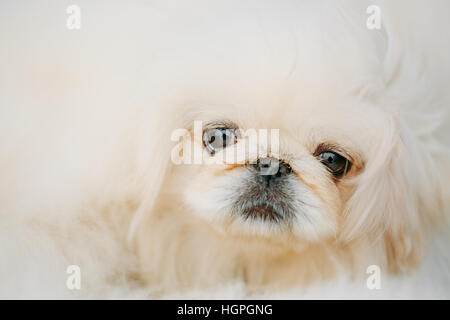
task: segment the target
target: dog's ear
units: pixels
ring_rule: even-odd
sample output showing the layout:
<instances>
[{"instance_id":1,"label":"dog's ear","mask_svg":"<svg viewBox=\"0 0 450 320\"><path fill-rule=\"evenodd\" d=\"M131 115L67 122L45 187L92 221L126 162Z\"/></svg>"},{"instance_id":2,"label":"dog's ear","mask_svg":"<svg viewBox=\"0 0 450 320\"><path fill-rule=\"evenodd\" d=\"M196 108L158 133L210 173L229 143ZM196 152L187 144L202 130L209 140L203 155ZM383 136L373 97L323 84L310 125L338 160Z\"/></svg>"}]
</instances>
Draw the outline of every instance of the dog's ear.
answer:
<instances>
[{"instance_id":1,"label":"dog's ear","mask_svg":"<svg viewBox=\"0 0 450 320\"><path fill-rule=\"evenodd\" d=\"M441 164L436 155L436 132L443 123L448 101L443 97L448 97L448 89L441 84L449 82L439 78L446 73L441 70L446 65L439 52L447 52L448 46L434 37L428 37L433 31L423 21L419 24L413 23L425 12L434 16L439 13L429 7L416 5L399 10L397 2L387 2L382 5L383 15L383 27L380 31L380 39L384 39L387 50L380 50L379 60L384 62L381 69L383 86L373 92L372 97L378 97L379 108L386 111L386 115L390 115L390 123L377 134L377 141L367 141L371 146L370 156L365 161L365 168L355 180L355 191L347 203L343 213L343 228L342 239L347 240L367 237L373 245L372 249L381 248L385 253L385 261L380 261L380 265L386 264L390 271L408 270L419 262L424 252L424 247L431 233L432 228L441 222L444 214L442 181L443 177Z\"/></svg>"},{"instance_id":2,"label":"dog's ear","mask_svg":"<svg viewBox=\"0 0 450 320\"><path fill-rule=\"evenodd\" d=\"M128 241L131 243L134 239L135 233L144 216L150 213L155 204L165 179L167 173L172 165L170 155L174 145L171 141L171 134L176 125L173 114L168 113L169 108L153 108L143 111L139 116L138 141L136 142L137 154L134 183L133 185L137 194L137 208L131 220L128 236Z\"/></svg>"},{"instance_id":3,"label":"dog's ear","mask_svg":"<svg viewBox=\"0 0 450 320\"><path fill-rule=\"evenodd\" d=\"M389 127L381 134L381 143L373 145L372 157L366 160L365 169L356 180L356 188L354 193L347 203L344 210L342 239L347 240L364 237L373 243L382 246L386 253L385 260L379 264L387 263L389 271L408 270L419 262L423 252L423 248L431 228L438 223L443 211L442 206L442 200L438 169L425 145L421 143L407 127L399 121L392 119Z\"/></svg>"}]
</instances>

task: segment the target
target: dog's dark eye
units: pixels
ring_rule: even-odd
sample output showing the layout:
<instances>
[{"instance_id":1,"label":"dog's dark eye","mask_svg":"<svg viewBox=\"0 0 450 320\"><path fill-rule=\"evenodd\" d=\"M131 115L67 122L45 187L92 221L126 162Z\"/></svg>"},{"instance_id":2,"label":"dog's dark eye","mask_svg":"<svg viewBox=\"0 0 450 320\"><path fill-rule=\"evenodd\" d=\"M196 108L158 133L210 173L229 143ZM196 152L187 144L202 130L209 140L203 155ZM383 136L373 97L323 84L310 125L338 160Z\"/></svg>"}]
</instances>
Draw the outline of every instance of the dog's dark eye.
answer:
<instances>
[{"instance_id":1,"label":"dog's dark eye","mask_svg":"<svg viewBox=\"0 0 450 320\"><path fill-rule=\"evenodd\" d=\"M211 128L213 129L208 129L204 131L203 136L203 142L208 151L212 154L232 144L236 143L237 139L235 129L225 128Z\"/></svg>"},{"instance_id":2,"label":"dog's dark eye","mask_svg":"<svg viewBox=\"0 0 450 320\"><path fill-rule=\"evenodd\" d=\"M330 151L321 152L318 156L321 161L330 171L333 175L337 177L342 175L349 171L351 166L351 164L347 159L340 155L334 152Z\"/></svg>"}]
</instances>

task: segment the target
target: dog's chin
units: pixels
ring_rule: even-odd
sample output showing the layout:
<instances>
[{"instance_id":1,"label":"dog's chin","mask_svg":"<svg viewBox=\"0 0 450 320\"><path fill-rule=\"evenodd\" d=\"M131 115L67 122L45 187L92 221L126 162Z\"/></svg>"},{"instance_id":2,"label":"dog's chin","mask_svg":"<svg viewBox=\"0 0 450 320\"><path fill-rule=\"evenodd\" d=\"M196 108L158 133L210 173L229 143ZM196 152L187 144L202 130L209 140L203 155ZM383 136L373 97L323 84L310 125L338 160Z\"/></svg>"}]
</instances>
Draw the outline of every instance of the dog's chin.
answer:
<instances>
[{"instance_id":1,"label":"dog's chin","mask_svg":"<svg viewBox=\"0 0 450 320\"><path fill-rule=\"evenodd\" d=\"M264 204L256 205L245 209L241 214L244 219L249 220L255 220L270 223L276 224L278 223L282 223L284 219L284 213L277 209L275 204L271 203Z\"/></svg>"},{"instance_id":2,"label":"dog's chin","mask_svg":"<svg viewBox=\"0 0 450 320\"><path fill-rule=\"evenodd\" d=\"M269 202L247 207L238 212L230 210L230 211L218 213L211 219L207 218L202 214L197 211L192 212L193 215L201 218L212 229L226 236L227 239L233 238L246 239L259 239L262 241L268 241L292 248L296 250L302 249L308 244L321 242L326 240L330 233L326 230L330 225L327 223L319 223L319 221L313 221L290 215L283 211L275 204Z\"/></svg>"},{"instance_id":3,"label":"dog's chin","mask_svg":"<svg viewBox=\"0 0 450 320\"><path fill-rule=\"evenodd\" d=\"M193 198L190 198L190 203L186 204L190 209L191 214L207 223L213 229L228 236L252 236L274 240L278 242L292 241L314 243L321 242L335 234L336 228L336 222L331 215L323 211L318 207L311 207L307 206L299 208L295 211L289 210L289 205L282 206L276 202L264 201L257 199L243 203L237 202L240 205L226 206L219 210L214 210L205 204L206 201L192 203Z\"/></svg>"},{"instance_id":4,"label":"dog's chin","mask_svg":"<svg viewBox=\"0 0 450 320\"><path fill-rule=\"evenodd\" d=\"M214 194L214 188L210 188L201 192L195 192L189 187L189 196L184 197L186 207L190 208L191 214L204 221L217 231L225 233L229 236L254 236L273 239L280 241L321 242L335 234L337 228L336 215L329 210L324 210L324 205L318 201L313 207L311 199L304 197L302 201L282 202L277 199L269 199L263 197L249 198L236 198L232 201L219 202L217 198L210 200L208 196Z\"/></svg>"}]
</instances>

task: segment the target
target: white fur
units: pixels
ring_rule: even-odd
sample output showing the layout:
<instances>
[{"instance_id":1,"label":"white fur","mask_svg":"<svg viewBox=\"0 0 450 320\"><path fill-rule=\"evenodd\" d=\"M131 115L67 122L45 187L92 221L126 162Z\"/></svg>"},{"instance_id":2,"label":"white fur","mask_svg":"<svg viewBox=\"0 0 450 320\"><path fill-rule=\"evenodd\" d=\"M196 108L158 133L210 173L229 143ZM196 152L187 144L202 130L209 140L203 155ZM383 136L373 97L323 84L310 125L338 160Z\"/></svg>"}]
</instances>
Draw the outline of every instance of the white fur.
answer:
<instances>
[{"instance_id":1,"label":"white fur","mask_svg":"<svg viewBox=\"0 0 450 320\"><path fill-rule=\"evenodd\" d=\"M357 194L347 203L347 226L341 237L348 239L378 231L386 221L392 221L392 228L427 229L434 218L422 219L418 202L439 211L440 206L426 203L441 191L445 215L450 214L449 124L448 120L450 71L450 43L444 33L450 29L450 22L446 15L450 7L447 1L315 1L294 2L264 1L154 1L150 3L109 1L77 1L82 10L82 30L68 31L65 26L67 2L44 5L27 1L1 2L0 10L0 40L0 244L0 298L146 298L165 288L141 285L136 248L130 240L150 211L164 185L169 161L160 155L170 154L170 136L174 124L187 125L197 117L220 117L216 109L227 113L234 105L236 118L260 120L257 109L280 111L279 105L292 100L299 105L330 105L334 100L343 102L341 110L355 110L355 101L369 120L356 132L343 124L339 132L349 144L376 135L380 139L365 143L363 153L373 155L373 163L391 163L393 171L366 170L359 178ZM417 271L409 275L383 276L381 291L370 291L365 286L365 269L358 270L361 281L350 281L345 269L332 282L278 292L253 293L259 298L450 298L449 227L445 216L440 232L433 229L433 240L425 249L425 258ZM170 298L245 298L251 295L239 278L215 290L179 290L166 296ZM368 31L365 26L367 6L374 2L382 7L383 27L381 31ZM82 291L71 291L66 288L66 267L73 264L80 265L82 273ZM308 111L300 115L306 119L299 135L318 125L333 121L334 116L315 118ZM164 230L154 230L163 242L178 227L167 221ZM293 78L305 94L297 94L285 80ZM408 162L397 162L393 152L408 152ZM359 98L346 105L343 97L349 91ZM403 239L405 247L413 246L417 238ZM353 123L362 117L350 114L347 121ZM390 208L375 216L371 209ZM381 203L372 200L379 191ZM171 269L174 262L168 259L166 268ZM412 207L398 208L407 202ZM281 99L277 92L287 93Z\"/></svg>"}]
</instances>

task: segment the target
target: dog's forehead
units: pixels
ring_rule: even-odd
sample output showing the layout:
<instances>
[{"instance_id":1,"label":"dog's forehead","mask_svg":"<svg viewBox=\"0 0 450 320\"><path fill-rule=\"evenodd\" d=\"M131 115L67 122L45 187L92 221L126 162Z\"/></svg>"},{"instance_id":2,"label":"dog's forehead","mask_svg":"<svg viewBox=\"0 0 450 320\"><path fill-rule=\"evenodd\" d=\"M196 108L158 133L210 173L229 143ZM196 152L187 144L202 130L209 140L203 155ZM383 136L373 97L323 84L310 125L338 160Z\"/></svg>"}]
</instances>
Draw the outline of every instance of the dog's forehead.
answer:
<instances>
[{"instance_id":1,"label":"dog's forehead","mask_svg":"<svg viewBox=\"0 0 450 320\"><path fill-rule=\"evenodd\" d=\"M314 106L316 100L335 100L338 94L358 89L378 80L382 69L380 48L383 48L383 42L377 31L367 32L364 18L359 24L350 19L341 22L341 15L332 11L333 6L328 10L322 10L322 6L314 4L309 5L300 1L295 6L296 10L289 9L285 4L274 2L272 7L259 2L257 6L240 5L240 10L232 10L232 16L227 5L212 14L198 16L193 12L186 13L187 21L175 23L174 32L164 36L164 40L151 63L149 73L156 75L155 84L164 84L164 89L170 88L171 94L181 91L181 95L189 96L195 99L204 96L216 98L249 109L263 109L266 104L280 109L290 99L298 94L304 102L295 106ZM353 9L357 13L353 18L357 20L364 17L365 9L360 11ZM313 18L314 9L317 5L322 17Z\"/></svg>"},{"instance_id":2,"label":"dog's forehead","mask_svg":"<svg viewBox=\"0 0 450 320\"><path fill-rule=\"evenodd\" d=\"M262 100L258 98L252 100L252 96L244 102L237 101L233 104L207 103L207 111L203 116L205 121L217 121L232 122L238 127L245 129L278 129L297 136L308 135L312 132L319 132L338 136L342 134L353 135L357 132L360 137L366 134L372 134L386 127L386 123L390 121L390 115L379 106L366 104L350 96L342 99L326 99L312 102L301 99L268 99Z\"/></svg>"}]
</instances>

